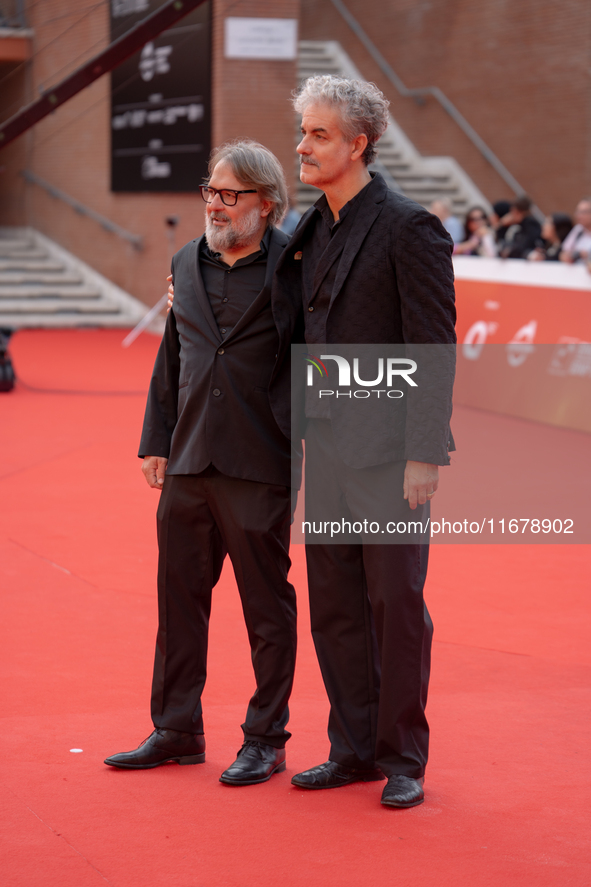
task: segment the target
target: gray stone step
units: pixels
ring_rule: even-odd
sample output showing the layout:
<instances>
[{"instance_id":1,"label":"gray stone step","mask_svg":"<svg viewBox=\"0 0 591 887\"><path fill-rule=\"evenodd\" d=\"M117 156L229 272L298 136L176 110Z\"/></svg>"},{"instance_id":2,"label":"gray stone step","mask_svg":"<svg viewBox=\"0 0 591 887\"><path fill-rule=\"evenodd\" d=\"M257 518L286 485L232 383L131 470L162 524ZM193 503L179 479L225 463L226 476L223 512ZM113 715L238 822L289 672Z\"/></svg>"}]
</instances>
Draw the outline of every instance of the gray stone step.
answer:
<instances>
[{"instance_id":1,"label":"gray stone step","mask_svg":"<svg viewBox=\"0 0 591 887\"><path fill-rule=\"evenodd\" d=\"M328 74L339 75L339 67L336 65L324 62L318 62L313 66L305 67L307 66L300 67L299 74L300 79L303 80L310 76L324 74Z\"/></svg>"},{"instance_id":2,"label":"gray stone step","mask_svg":"<svg viewBox=\"0 0 591 887\"><path fill-rule=\"evenodd\" d=\"M8 260L27 259L36 259L40 260L49 258L49 254L44 250L36 248L29 248L25 246L18 247L14 246L8 249L3 247L0 240L0 259Z\"/></svg>"},{"instance_id":3,"label":"gray stone step","mask_svg":"<svg viewBox=\"0 0 591 887\"><path fill-rule=\"evenodd\" d=\"M45 269L42 271L3 271L0 266L0 292L5 285L24 285L33 284L70 287L70 285L82 283L82 277L78 274L66 271L62 268L52 271Z\"/></svg>"},{"instance_id":4,"label":"gray stone step","mask_svg":"<svg viewBox=\"0 0 591 887\"><path fill-rule=\"evenodd\" d=\"M458 191L457 187L452 185L434 185L427 182L416 182L416 181L405 186L405 193L421 194L423 193L427 195L434 193L451 197L459 192Z\"/></svg>"},{"instance_id":5,"label":"gray stone step","mask_svg":"<svg viewBox=\"0 0 591 887\"><path fill-rule=\"evenodd\" d=\"M74 327L78 326L133 327L147 313L145 306L94 270L45 236L31 228L6 228L0 228L0 326L13 329L43 327Z\"/></svg>"},{"instance_id":6,"label":"gray stone step","mask_svg":"<svg viewBox=\"0 0 591 887\"><path fill-rule=\"evenodd\" d=\"M401 152L390 146L386 144L380 147L380 155L383 160L387 159L389 163L398 163L408 165L405 161Z\"/></svg>"},{"instance_id":7,"label":"gray stone step","mask_svg":"<svg viewBox=\"0 0 591 887\"><path fill-rule=\"evenodd\" d=\"M47 272L56 271L63 271L65 267L63 263L59 261L46 258L32 258L28 257L16 258L0 259L0 273L12 271L24 271L22 272L37 271Z\"/></svg>"},{"instance_id":8,"label":"gray stone step","mask_svg":"<svg viewBox=\"0 0 591 887\"><path fill-rule=\"evenodd\" d=\"M52 285L35 284L19 286L8 285L4 286L0 274L0 299L3 303L7 299L20 299L24 300L45 298L82 299L101 299L103 295L97 290L90 289L86 286L74 285Z\"/></svg>"},{"instance_id":9,"label":"gray stone step","mask_svg":"<svg viewBox=\"0 0 591 887\"><path fill-rule=\"evenodd\" d=\"M83 299L64 299L59 297L47 297L27 300L27 302L18 299L2 300L0 304L0 326L5 326L4 317L9 314L15 316L31 312L41 315L61 313L79 313L86 314L91 313L110 314L119 312L119 306L101 299L99 294L94 301Z\"/></svg>"},{"instance_id":10,"label":"gray stone step","mask_svg":"<svg viewBox=\"0 0 591 887\"><path fill-rule=\"evenodd\" d=\"M89 328L117 328L128 329L134 325L126 315L120 312L106 313L98 313L68 312L63 310L51 314L34 312L6 314L0 312L0 325L5 328L13 329L66 328L78 328L82 327Z\"/></svg>"},{"instance_id":11,"label":"gray stone step","mask_svg":"<svg viewBox=\"0 0 591 887\"><path fill-rule=\"evenodd\" d=\"M5 235L7 236L0 236L0 248L4 250L21 249L29 249L34 247L34 243L31 238L27 237Z\"/></svg>"}]
</instances>

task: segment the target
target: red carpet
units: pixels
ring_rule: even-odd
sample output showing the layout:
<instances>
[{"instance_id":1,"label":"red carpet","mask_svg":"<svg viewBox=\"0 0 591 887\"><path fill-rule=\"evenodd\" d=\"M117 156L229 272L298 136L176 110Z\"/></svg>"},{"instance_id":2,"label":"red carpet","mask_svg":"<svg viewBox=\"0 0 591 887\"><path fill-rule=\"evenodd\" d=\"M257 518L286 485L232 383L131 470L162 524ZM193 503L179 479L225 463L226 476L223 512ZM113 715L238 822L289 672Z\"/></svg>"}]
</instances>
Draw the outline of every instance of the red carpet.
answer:
<instances>
[{"instance_id":1,"label":"red carpet","mask_svg":"<svg viewBox=\"0 0 591 887\"><path fill-rule=\"evenodd\" d=\"M392 887L470 887L587 885L591 883L588 821L590 725L589 546L434 546L427 593L436 633L429 713L433 733L424 805L408 811L385 809L378 804L382 784L353 785L337 791L307 793L289 786L293 773L327 759L327 706L308 630L303 549L294 546L292 577L300 599L300 642L287 770L264 785L238 789L217 782L241 743L240 725L253 685L247 643L232 573L227 569L214 596L209 679L204 698L208 747L206 764L190 767L168 766L145 772L116 771L103 765L105 755L133 748L151 732L148 705L155 627L155 493L145 485L135 454L144 404L143 394L41 393L30 388L141 393L146 388L158 342L146 335L125 351L120 345L124 331L19 332L12 341L12 355L22 383L13 393L0 395L2 502L0 513L0 567L3 613L2 644L2 851L0 874L3 887L163 887L317 887ZM471 421L471 412L458 409L454 429L458 438ZM453 467L444 482L453 485Z\"/></svg>"}]
</instances>

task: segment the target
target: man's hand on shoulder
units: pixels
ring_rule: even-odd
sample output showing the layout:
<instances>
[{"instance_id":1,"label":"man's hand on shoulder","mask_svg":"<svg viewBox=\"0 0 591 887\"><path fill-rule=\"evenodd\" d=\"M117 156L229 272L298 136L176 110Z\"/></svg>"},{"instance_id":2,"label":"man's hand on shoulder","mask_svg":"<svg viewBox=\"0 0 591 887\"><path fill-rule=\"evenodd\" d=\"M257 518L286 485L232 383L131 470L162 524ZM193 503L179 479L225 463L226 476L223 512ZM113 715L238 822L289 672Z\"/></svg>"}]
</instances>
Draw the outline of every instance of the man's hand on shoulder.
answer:
<instances>
[{"instance_id":1,"label":"man's hand on shoulder","mask_svg":"<svg viewBox=\"0 0 591 887\"><path fill-rule=\"evenodd\" d=\"M172 274L166 278L169 283L168 292L167 313L169 312L172 307L174 299L174 287L172 281Z\"/></svg>"},{"instance_id":2,"label":"man's hand on shoulder","mask_svg":"<svg viewBox=\"0 0 591 887\"><path fill-rule=\"evenodd\" d=\"M148 456L144 458L141 468L144 475L149 486L156 489L161 490L163 485L168 459L163 457L153 456Z\"/></svg>"},{"instance_id":3,"label":"man's hand on shoulder","mask_svg":"<svg viewBox=\"0 0 591 887\"><path fill-rule=\"evenodd\" d=\"M423 505L433 497L438 487L439 476L438 465L408 460L406 464L403 489L404 493L404 499L408 500L410 508L415 510L418 504Z\"/></svg>"}]
</instances>

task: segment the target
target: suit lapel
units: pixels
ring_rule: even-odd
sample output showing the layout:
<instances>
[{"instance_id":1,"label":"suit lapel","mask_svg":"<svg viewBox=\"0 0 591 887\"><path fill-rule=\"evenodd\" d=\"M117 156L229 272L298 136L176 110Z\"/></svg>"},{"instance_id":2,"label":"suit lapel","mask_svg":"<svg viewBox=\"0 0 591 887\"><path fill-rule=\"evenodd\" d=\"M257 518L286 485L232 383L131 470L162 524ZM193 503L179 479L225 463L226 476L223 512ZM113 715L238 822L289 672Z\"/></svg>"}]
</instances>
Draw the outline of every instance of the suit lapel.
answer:
<instances>
[{"instance_id":1,"label":"suit lapel","mask_svg":"<svg viewBox=\"0 0 591 887\"><path fill-rule=\"evenodd\" d=\"M302 308L303 303L302 280L302 250L309 236L313 218L316 211L312 206L303 216L291 239L285 247L278 260L275 276L272 283L272 310L277 328L280 332L290 327L292 319Z\"/></svg>"},{"instance_id":2,"label":"suit lapel","mask_svg":"<svg viewBox=\"0 0 591 887\"><path fill-rule=\"evenodd\" d=\"M222 338L217 325L204 285L201 273L199 259L199 253L203 236L197 241L193 241L188 259L190 264L190 273L198 304L202 311L204 317L214 336L216 341L221 342Z\"/></svg>"},{"instance_id":3,"label":"suit lapel","mask_svg":"<svg viewBox=\"0 0 591 887\"><path fill-rule=\"evenodd\" d=\"M270 238L265 283L265 288L270 289L275 269L278 261L285 247L280 243L274 235L274 231L273 231Z\"/></svg>"},{"instance_id":4,"label":"suit lapel","mask_svg":"<svg viewBox=\"0 0 591 887\"><path fill-rule=\"evenodd\" d=\"M352 265L369 231L382 211L383 196L380 195L379 202L376 202L375 196L368 194L357 212L355 220L345 244L342 250L329 305L330 310L344 283L350 271Z\"/></svg>"}]
</instances>

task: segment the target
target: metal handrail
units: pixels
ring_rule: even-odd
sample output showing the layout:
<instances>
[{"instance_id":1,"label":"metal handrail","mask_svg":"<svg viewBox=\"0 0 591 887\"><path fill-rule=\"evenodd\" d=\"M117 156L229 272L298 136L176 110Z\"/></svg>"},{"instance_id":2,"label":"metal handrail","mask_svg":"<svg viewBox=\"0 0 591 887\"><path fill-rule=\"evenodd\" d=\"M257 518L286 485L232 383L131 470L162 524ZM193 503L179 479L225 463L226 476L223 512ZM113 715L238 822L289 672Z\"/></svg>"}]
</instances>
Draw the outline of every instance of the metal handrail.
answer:
<instances>
[{"instance_id":1,"label":"metal handrail","mask_svg":"<svg viewBox=\"0 0 591 887\"><path fill-rule=\"evenodd\" d=\"M352 14L341 0L330 0L334 6L365 47L382 72L395 87L401 96L413 98L423 104L422 97L431 96L437 100L441 106L455 122L509 187L517 195L525 194L525 190L490 148L478 134L452 102L438 87L408 88L396 73ZM543 213L536 207L532 205L532 212L542 221Z\"/></svg>"},{"instance_id":2,"label":"metal handrail","mask_svg":"<svg viewBox=\"0 0 591 887\"><path fill-rule=\"evenodd\" d=\"M142 250L144 245L142 237L128 231L59 189L53 186L29 170L22 170L21 174L28 182L36 184L45 190L53 197L63 201L81 215L86 216L96 222L105 230L132 244L138 251Z\"/></svg>"}]
</instances>

